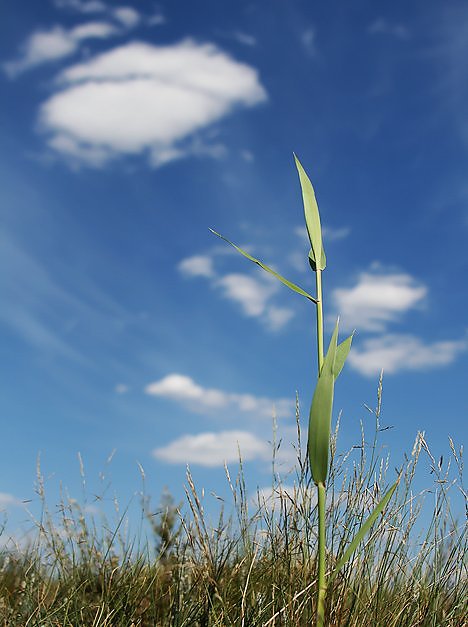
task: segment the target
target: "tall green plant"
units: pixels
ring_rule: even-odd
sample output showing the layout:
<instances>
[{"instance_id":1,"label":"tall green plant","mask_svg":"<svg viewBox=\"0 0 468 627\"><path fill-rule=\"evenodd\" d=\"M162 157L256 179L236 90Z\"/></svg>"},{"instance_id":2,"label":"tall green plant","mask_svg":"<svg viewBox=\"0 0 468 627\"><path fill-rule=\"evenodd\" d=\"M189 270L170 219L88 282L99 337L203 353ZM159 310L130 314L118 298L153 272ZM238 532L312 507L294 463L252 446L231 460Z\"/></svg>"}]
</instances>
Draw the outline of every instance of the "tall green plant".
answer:
<instances>
[{"instance_id":1,"label":"tall green plant","mask_svg":"<svg viewBox=\"0 0 468 627\"><path fill-rule=\"evenodd\" d=\"M333 581L339 571L352 555L366 534L384 510L391 498L398 484L398 480L394 483L361 526L341 556L339 556L334 570L327 579L326 561L326 483L329 467L330 434L335 382L343 367L351 347L353 335L338 344L338 319L326 353L324 356L323 321L322 272L326 267L326 258L322 238L320 215L313 186L298 158L294 155L302 192L306 228L311 248L308 255L309 264L315 275L316 297L310 294L237 246L217 232L209 229L216 235L229 243L240 253L272 275L293 291L305 297L316 306L316 325L318 377L310 408L308 438L308 455L311 474L317 488L318 500L318 567L317 612L316 627L323 627L325 623L325 606L327 583Z\"/></svg>"}]
</instances>

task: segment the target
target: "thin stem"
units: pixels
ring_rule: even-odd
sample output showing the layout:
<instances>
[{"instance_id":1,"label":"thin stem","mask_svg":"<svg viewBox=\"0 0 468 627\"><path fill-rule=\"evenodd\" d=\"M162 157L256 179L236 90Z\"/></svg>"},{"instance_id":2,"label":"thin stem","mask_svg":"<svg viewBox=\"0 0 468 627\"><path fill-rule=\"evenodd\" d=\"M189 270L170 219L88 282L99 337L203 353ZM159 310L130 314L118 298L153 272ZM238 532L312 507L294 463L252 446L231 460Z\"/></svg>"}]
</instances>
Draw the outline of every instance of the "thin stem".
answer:
<instances>
[{"instance_id":1,"label":"thin stem","mask_svg":"<svg viewBox=\"0 0 468 627\"><path fill-rule=\"evenodd\" d=\"M326 505L326 489L323 482L317 483L318 497L318 523L319 527L318 546L319 550L318 573L317 614L317 627L323 627L325 623L326 569ZM317 324L317 346L318 368L318 377L322 369L324 358L323 333L322 281L321 270L317 268L315 273L316 275L316 293L317 301L316 306L317 316L316 320Z\"/></svg>"},{"instance_id":2,"label":"thin stem","mask_svg":"<svg viewBox=\"0 0 468 627\"><path fill-rule=\"evenodd\" d=\"M322 296L322 276L321 278L322 271L317 268L316 273L316 291L317 301L316 305L317 315L317 343L318 365L318 374L320 374L322 367L324 358L323 337L323 319Z\"/></svg>"},{"instance_id":3,"label":"thin stem","mask_svg":"<svg viewBox=\"0 0 468 627\"><path fill-rule=\"evenodd\" d=\"M323 482L317 483L318 495L318 520L319 526L318 547L319 551L318 574L317 616L317 627L323 627L325 624L325 599L327 586L326 583L326 551L326 536L325 532L326 528L325 522L326 506L326 489Z\"/></svg>"}]
</instances>

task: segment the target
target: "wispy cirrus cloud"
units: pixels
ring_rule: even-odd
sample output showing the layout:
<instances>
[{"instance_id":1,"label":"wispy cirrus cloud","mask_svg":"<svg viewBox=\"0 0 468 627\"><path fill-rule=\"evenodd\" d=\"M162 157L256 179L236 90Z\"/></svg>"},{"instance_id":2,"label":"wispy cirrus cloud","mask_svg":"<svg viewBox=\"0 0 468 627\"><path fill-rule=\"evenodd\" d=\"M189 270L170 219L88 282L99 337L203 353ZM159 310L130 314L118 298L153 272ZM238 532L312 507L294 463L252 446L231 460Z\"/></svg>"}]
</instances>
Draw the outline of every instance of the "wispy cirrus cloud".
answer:
<instances>
[{"instance_id":1,"label":"wispy cirrus cloud","mask_svg":"<svg viewBox=\"0 0 468 627\"><path fill-rule=\"evenodd\" d=\"M409 28L403 24L399 23L394 23L382 17L379 17L370 24L368 28L369 34L374 35L380 34L390 36L402 40L408 40L411 34Z\"/></svg>"},{"instance_id":2,"label":"wispy cirrus cloud","mask_svg":"<svg viewBox=\"0 0 468 627\"><path fill-rule=\"evenodd\" d=\"M155 166L193 154L208 154L217 158L223 154L223 146L205 146L198 134L231 113L237 107L251 107L267 100L267 95L254 68L238 62L212 44L200 44L190 39L177 44L161 46L135 42L115 48L65 70L58 77L59 90L42 105L39 118L42 130L48 137L48 146L57 153L89 166L100 167L117 157L147 153L151 165Z\"/></svg>"},{"instance_id":3,"label":"wispy cirrus cloud","mask_svg":"<svg viewBox=\"0 0 468 627\"><path fill-rule=\"evenodd\" d=\"M232 410L251 416L261 418L271 418L274 414L279 418L291 416L294 409L294 403L293 399L279 398L275 399L263 397L259 397L249 393L239 394L213 388L207 388L200 385L188 376L177 373L173 373L145 386L145 392L150 395L170 399L198 413L211 413L223 410Z\"/></svg>"}]
</instances>

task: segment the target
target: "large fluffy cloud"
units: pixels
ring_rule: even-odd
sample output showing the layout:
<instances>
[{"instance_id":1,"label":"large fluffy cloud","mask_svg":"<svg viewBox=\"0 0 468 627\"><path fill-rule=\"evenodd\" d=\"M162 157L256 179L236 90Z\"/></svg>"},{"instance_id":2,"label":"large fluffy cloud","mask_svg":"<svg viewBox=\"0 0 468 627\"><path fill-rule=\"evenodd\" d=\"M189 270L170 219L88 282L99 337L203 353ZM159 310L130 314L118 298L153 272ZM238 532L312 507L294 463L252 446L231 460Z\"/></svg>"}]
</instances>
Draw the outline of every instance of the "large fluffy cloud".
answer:
<instances>
[{"instance_id":1,"label":"large fluffy cloud","mask_svg":"<svg viewBox=\"0 0 468 627\"><path fill-rule=\"evenodd\" d=\"M40 115L41 128L49 135L49 145L56 151L92 165L100 165L119 155L148 153L151 163L157 165L192 152L203 151L203 146L193 140L194 135L228 114L237 106L253 106L266 99L266 93L258 79L257 72L250 66L237 62L213 45L186 40L177 44L162 47L136 42L121 46L64 70L58 80L59 90L42 105Z\"/></svg>"}]
</instances>

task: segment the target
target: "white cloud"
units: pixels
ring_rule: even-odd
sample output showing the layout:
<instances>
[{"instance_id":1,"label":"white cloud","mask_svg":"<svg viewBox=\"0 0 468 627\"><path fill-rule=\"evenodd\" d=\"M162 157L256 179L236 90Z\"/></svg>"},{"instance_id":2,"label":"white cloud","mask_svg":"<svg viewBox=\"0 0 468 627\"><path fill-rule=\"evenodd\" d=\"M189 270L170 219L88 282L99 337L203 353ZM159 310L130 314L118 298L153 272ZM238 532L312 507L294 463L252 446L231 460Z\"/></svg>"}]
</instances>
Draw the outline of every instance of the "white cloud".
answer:
<instances>
[{"instance_id":1,"label":"white cloud","mask_svg":"<svg viewBox=\"0 0 468 627\"><path fill-rule=\"evenodd\" d=\"M69 68L58 77L62 88L41 106L40 119L43 130L49 134L49 144L54 150L93 166L102 164L120 155L148 153L152 163L156 165L189 154L211 153L220 154L219 146L207 147L193 141L194 135L226 116L238 105L253 106L265 100L267 96L254 68L236 61L213 45L186 40L178 44L162 47L136 42L121 46Z\"/></svg>"},{"instance_id":2,"label":"white cloud","mask_svg":"<svg viewBox=\"0 0 468 627\"><path fill-rule=\"evenodd\" d=\"M117 29L106 22L88 22L69 30L56 26L46 31L38 31L32 34L23 46L22 56L17 60L5 63L3 67L7 74L13 77L31 68L69 56L77 51L81 42L87 39L106 39L118 33Z\"/></svg>"},{"instance_id":3,"label":"white cloud","mask_svg":"<svg viewBox=\"0 0 468 627\"><path fill-rule=\"evenodd\" d=\"M308 55L313 56L316 54L316 34L314 28L308 28L302 33L301 38L301 42L305 50Z\"/></svg>"},{"instance_id":4,"label":"white cloud","mask_svg":"<svg viewBox=\"0 0 468 627\"><path fill-rule=\"evenodd\" d=\"M245 431L225 431L223 432L207 432L194 435L184 435L165 446L154 450L153 454L156 459L170 463L196 464L208 467L221 466L225 463L235 462L239 460L239 451L243 461L260 460L266 461L271 458L271 446L253 434Z\"/></svg>"},{"instance_id":5,"label":"white cloud","mask_svg":"<svg viewBox=\"0 0 468 627\"><path fill-rule=\"evenodd\" d=\"M244 161L251 163L254 161L255 161L255 157L253 153L250 151L246 149L243 149L240 154Z\"/></svg>"},{"instance_id":6,"label":"white cloud","mask_svg":"<svg viewBox=\"0 0 468 627\"><path fill-rule=\"evenodd\" d=\"M371 35L380 34L389 35L401 40L406 40L410 38L410 32L408 28L402 24L392 24L383 18L378 18L369 26L368 31Z\"/></svg>"},{"instance_id":7,"label":"white cloud","mask_svg":"<svg viewBox=\"0 0 468 627\"><path fill-rule=\"evenodd\" d=\"M294 315L294 310L287 308L281 308L271 304L271 299L277 292L279 288L279 284L271 280L265 275L264 280L251 277L250 275L238 273L232 273L224 276L216 280L215 286L221 289L223 297L233 301L239 305L242 311L246 316L259 318L267 327L273 331L277 331L284 327Z\"/></svg>"},{"instance_id":8,"label":"white cloud","mask_svg":"<svg viewBox=\"0 0 468 627\"><path fill-rule=\"evenodd\" d=\"M278 307L272 305L267 307L266 314L266 319L267 323L272 330L278 330L284 327L294 316L294 311L288 308L284 308Z\"/></svg>"},{"instance_id":9,"label":"white cloud","mask_svg":"<svg viewBox=\"0 0 468 627\"><path fill-rule=\"evenodd\" d=\"M120 395L123 394L127 393L129 389L128 385L121 383L120 383L115 386L115 392Z\"/></svg>"},{"instance_id":10,"label":"white cloud","mask_svg":"<svg viewBox=\"0 0 468 627\"><path fill-rule=\"evenodd\" d=\"M122 23L125 27L129 28L133 28L140 22L141 18L139 13L134 8L126 6L122 6L114 9L112 13L115 19Z\"/></svg>"},{"instance_id":11,"label":"white cloud","mask_svg":"<svg viewBox=\"0 0 468 627\"><path fill-rule=\"evenodd\" d=\"M348 227L335 228L327 226L322 226L322 235L325 241L336 241L344 239L350 235L351 229Z\"/></svg>"},{"instance_id":12,"label":"white cloud","mask_svg":"<svg viewBox=\"0 0 468 627\"><path fill-rule=\"evenodd\" d=\"M149 17L146 23L150 26L157 26L165 23L166 21L164 15L161 13L156 13Z\"/></svg>"},{"instance_id":13,"label":"white cloud","mask_svg":"<svg viewBox=\"0 0 468 627\"><path fill-rule=\"evenodd\" d=\"M214 276L213 262L212 258L206 255L195 255L184 259L178 264L179 271L184 275L190 277L200 277L210 278Z\"/></svg>"},{"instance_id":14,"label":"white cloud","mask_svg":"<svg viewBox=\"0 0 468 627\"><path fill-rule=\"evenodd\" d=\"M467 340L433 342L426 344L418 338L411 335L393 335L389 334L381 337L367 339L359 346L354 345L348 357L348 362L354 369L367 376L373 376L378 375L383 367L386 374L393 374L397 372L411 370L425 370L448 365L454 361L458 354L468 349L468 344Z\"/></svg>"},{"instance_id":15,"label":"white cloud","mask_svg":"<svg viewBox=\"0 0 468 627\"><path fill-rule=\"evenodd\" d=\"M427 293L426 287L416 282L414 278L407 274L362 273L354 287L346 289L335 289L332 295L335 307L341 318L343 329L352 329L356 328L361 331L384 331L388 323L398 320L407 311L421 304Z\"/></svg>"},{"instance_id":16,"label":"white cloud","mask_svg":"<svg viewBox=\"0 0 468 627\"><path fill-rule=\"evenodd\" d=\"M8 493L0 492L0 510L4 510L10 507L15 507L21 505L21 501L14 496Z\"/></svg>"},{"instance_id":17,"label":"white cloud","mask_svg":"<svg viewBox=\"0 0 468 627\"><path fill-rule=\"evenodd\" d=\"M78 12L85 14L93 13L102 12L106 11L106 4L99 0L55 0L54 4L58 8L68 9L72 9Z\"/></svg>"},{"instance_id":18,"label":"white cloud","mask_svg":"<svg viewBox=\"0 0 468 627\"><path fill-rule=\"evenodd\" d=\"M255 37L249 34L243 32L237 31L233 34L234 39L240 43L247 46L251 47L255 46L257 42Z\"/></svg>"},{"instance_id":19,"label":"white cloud","mask_svg":"<svg viewBox=\"0 0 468 627\"><path fill-rule=\"evenodd\" d=\"M246 394L231 393L216 389L202 387L189 377L181 374L173 373L160 380L147 385L144 391L148 394L170 399L182 404L199 413L230 409L261 418L271 418L274 414L279 418L293 415L294 401L285 398L273 399Z\"/></svg>"},{"instance_id":20,"label":"white cloud","mask_svg":"<svg viewBox=\"0 0 468 627\"><path fill-rule=\"evenodd\" d=\"M279 285L267 275L258 275L262 278L255 278L247 274L235 273L218 276L213 268L213 257L206 255L196 255L183 259L177 266L179 271L186 277L203 277L209 280L212 287L221 290L223 297L238 304L246 316L259 318L266 327L273 331L277 331L284 327L291 319L295 315L292 309L277 306L271 303L271 299L278 291ZM225 254L225 248L215 254Z\"/></svg>"},{"instance_id":21,"label":"white cloud","mask_svg":"<svg viewBox=\"0 0 468 627\"><path fill-rule=\"evenodd\" d=\"M265 313L268 301L277 290L276 284L263 282L246 274L233 273L224 276L217 281L217 286L221 288L224 297L238 303L245 314L250 317L257 317Z\"/></svg>"},{"instance_id":22,"label":"white cloud","mask_svg":"<svg viewBox=\"0 0 468 627\"><path fill-rule=\"evenodd\" d=\"M321 229L323 238L325 242L330 242L337 241L347 238L351 231L350 227L331 227L327 225L322 225ZM294 228L294 232L300 239L310 246L307 231L305 225L303 226L298 226Z\"/></svg>"}]
</instances>

